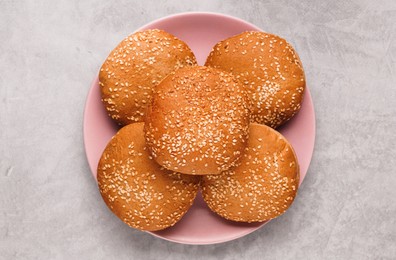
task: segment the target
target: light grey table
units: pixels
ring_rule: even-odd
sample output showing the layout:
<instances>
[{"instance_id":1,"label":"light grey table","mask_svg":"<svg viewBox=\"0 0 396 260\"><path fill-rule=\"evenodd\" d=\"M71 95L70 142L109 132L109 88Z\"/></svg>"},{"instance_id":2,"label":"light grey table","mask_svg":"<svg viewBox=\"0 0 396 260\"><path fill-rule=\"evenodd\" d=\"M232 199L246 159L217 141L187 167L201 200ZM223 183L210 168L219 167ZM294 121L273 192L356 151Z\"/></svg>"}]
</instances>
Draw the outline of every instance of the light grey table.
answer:
<instances>
[{"instance_id":1,"label":"light grey table","mask_svg":"<svg viewBox=\"0 0 396 260\"><path fill-rule=\"evenodd\" d=\"M396 1L257 1L112 1L0 1L0 259L263 259L396 259L396 51ZM85 99L91 82L109 51L125 36L149 21L171 14L186 11L208 11L226 13L249 21L269 32L277 33L289 40L298 50L306 70L307 81L315 104L317 127L315 151L309 171L296 201L287 213L253 234L228 243L209 246L189 246L171 243L128 228L114 217L103 205L87 164L83 148L82 119Z\"/></svg>"}]
</instances>

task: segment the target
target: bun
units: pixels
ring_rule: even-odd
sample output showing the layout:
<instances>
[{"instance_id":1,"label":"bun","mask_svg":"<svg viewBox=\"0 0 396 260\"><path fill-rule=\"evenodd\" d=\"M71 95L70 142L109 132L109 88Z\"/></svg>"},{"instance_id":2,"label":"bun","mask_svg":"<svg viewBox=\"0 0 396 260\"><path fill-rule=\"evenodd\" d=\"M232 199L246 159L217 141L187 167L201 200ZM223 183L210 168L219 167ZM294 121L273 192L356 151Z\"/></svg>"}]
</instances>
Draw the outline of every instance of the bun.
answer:
<instances>
[{"instance_id":1,"label":"bun","mask_svg":"<svg viewBox=\"0 0 396 260\"><path fill-rule=\"evenodd\" d=\"M284 213L292 203L296 195L299 182L299 168L297 159L292 147L281 134L267 126L252 123L250 129L250 135L247 148L241 160L241 164L235 168L224 172L219 175L208 175L202 177L202 193L203 197L210 209L225 218L233 221L250 222L265 221L276 217Z\"/></svg>"},{"instance_id":2,"label":"bun","mask_svg":"<svg viewBox=\"0 0 396 260\"><path fill-rule=\"evenodd\" d=\"M199 176L194 176L184 175L166 170L157 164L150 156L145 148L145 143L143 133L143 123L135 123L124 127L114 136L105 149L99 162L97 176L99 189L103 199L111 211L123 221L130 226L138 229L151 231L160 230L172 226L185 214L192 204L199 188Z\"/></svg>"},{"instance_id":3,"label":"bun","mask_svg":"<svg viewBox=\"0 0 396 260\"><path fill-rule=\"evenodd\" d=\"M222 41L216 44L208 57L205 65L231 72L245 85L250 97L252 112L251 121L267 125L271 127L275 128L283 124L296 114L300 109L305 88L305 78L303 68L300 60L297 54L293 48L286 40L275 35L269 34L262 32L252 31L250 32L245 32Z\"/></svg>"},{"instance_id":4,"label":"bun","mask_svg":"<svg viewBox=\"0 0 396 260\"><path fill-rule=\"evenodd\" d=\"M148 148L156 161L165 168L187 174L217 174L235 165L242 154L247 144L249 121L248 99L246 91L231 74L212 68L198 66L181 69L167 76L155 89L151 105L148 109L145 124L145 136Z\"/></svg>"},{"instance_id":5,"label":"bun","mask_svg":"<svg viewBox=\"0 0 396 260\"><path fill-rule=\"evenodd\" d=\"M99 77L99 83L101 87L102 96L102 100L108 113L111 118L121 125L137 122L142 122L144 118L146 108L150 101L153 88L167 75L174 70L186 66L196 65L196 58L186 43L185 43L174 36L164 31L155 29L135 33L127 37L113 50L105 61L100 70Z\"/></svg>"}]
</instances>

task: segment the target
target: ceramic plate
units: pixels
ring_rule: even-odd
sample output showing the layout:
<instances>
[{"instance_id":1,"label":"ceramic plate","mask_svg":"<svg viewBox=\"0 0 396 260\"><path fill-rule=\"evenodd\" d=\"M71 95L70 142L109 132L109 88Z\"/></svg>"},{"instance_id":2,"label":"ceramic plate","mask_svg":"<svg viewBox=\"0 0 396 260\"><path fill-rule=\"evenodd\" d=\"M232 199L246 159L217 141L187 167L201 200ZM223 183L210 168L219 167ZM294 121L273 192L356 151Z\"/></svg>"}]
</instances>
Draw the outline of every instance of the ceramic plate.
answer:
<instances>
[{"instance_id":1,"label":"ceramic plate","mask_svg":"<svg viewBox=\"0 0 396 260\"><path fill-rule=\"evenodd\" d=\"M184 13L163 18L150 23L137 30L152 29L156 28L164 30L176 36L187 43L196 55L199 64L203 65L212 47L219 41L248 30L261 30L261 29L243 20L225 15L212 13ZM261 227L266 223L259 223L247 224L228 221L211 212L199 194L192 207L182 219L174 226L165 230L156 232L149 232L153 235L170 241L187 244L211 244L229 241L246 235ZM107 115L101 102L98 81L98 76L93 82L87 97L84 116L84 137L85 149L90 168L95 178L99 159L107 143L116 132L118 128ZM301 110L296 116L279 130L288 139L295 149L300 165L300 182L302 182L307 172L313 151L315 136L315 119L313 105L309 90L307 88Z\"/></svg>"}]
</instances>

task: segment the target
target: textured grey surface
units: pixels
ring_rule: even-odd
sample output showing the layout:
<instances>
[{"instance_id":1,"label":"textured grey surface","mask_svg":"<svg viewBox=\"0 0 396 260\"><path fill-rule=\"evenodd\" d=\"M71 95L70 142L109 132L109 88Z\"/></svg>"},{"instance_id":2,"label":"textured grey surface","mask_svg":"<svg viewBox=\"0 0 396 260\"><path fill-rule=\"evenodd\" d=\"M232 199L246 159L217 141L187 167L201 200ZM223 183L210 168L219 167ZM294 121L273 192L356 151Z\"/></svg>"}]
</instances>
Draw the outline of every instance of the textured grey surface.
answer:
<instances>
[{"instance_id":1,"label":"textured grey surface","mask_svg":"<svg viewBox=\"0 0 396 260\"><path fill-rule=\"evenodd\" d=\"M396 258L396 35L396 1L282 1L276 0L262 1L118 1L57 1L0 1L0 259L216 259L319 259L387 259ZM317 122L317 136L314 155L309 171L296 201L287 213L253 234L228 243L209 246L188 246L167 242L128 228L110 214L102 203L85 158L82 135L82 119L85 99L91 82L109 51L126 35L148 22L166 15L185 11L204 11L221 12L247 20L266 30L280 35L292 42L299 52L306 70L307 79L315 105Z\"/></svg>"}]
</instances>

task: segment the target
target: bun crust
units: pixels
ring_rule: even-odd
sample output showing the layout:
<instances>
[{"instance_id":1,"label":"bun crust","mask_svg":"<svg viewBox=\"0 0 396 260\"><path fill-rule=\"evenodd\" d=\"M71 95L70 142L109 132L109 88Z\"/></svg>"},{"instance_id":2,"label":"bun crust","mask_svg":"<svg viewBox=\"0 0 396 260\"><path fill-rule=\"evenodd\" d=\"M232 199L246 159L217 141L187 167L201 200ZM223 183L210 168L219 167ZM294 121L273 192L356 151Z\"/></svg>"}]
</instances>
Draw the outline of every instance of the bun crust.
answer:
<instances>
[{"instance_id":1,"label":"bun crust","mask_svg":"<svg viewBox=\"0 0 396 260\"><path fill-rule=\"evenodd\" d=\"M130 226L137 229L151 231L160 230L174 225L185 214L192 204L199 188L199 182L200 178L196 176L184 175L166 170L160 166L151 158L146 149L143 133L143 123L135 123L124 127L114 136L105 149L99 162L97 176L99 189L103 199L111 211L123 221Z\"/></svg>"},{"instance_id":2,"label":"bun crust","mask_svg":"<svg viewBox=\"0 0 396 260\"><path fill-rule=\"evenodd\" d=\"M297 54L291 45L284 39L278 36L262 32L253 31L249 32L245 32L222 41L216 44L208 57L205 65L231 72L243 83L248 91L251 102L252 112L251 122L265 124L271 127L275 128L283 124L296 114L300 109L305 88L305 76L301 62Z\"/></svg>"},{"instance_id":3,"label":"bun crust","mask_svg":"<svg viewBox=\"0 0 396 260\"><path fill-rule=\"evenodd\" d=\"M135 33L125 38L109 55L102 66L99 73L99 83L101 87L102 96L102 100L108 113L111 118L121 125L137 122L142 122L144 118L147 105L149 104L153 88L167 75L174 70L186 66L196 65L196 58L186 43L172 35L164 31L155 29Z\"/></svg>"},{"instance_id":4,"label":"bun crust","mask_svg":"<svg viewBox=\"0 0 396 260\"><path fill-rule=\"evenodd\" d=\"M151 105L148 109L145 124L145 136L148 148L156 161L165 168L187 174L217 174L237 164L239 159L247 144L249 121L248 94L238 81L229 73L212 68L198 66L181 69L169 75L156 87Z\"/></svg>"},{"instance_id":5,"label":"bun crust","mask_svg":"<svg viewBox=\"0 0 396 260\"><path fill-rule=\"evenodd\" d=\"M292 203L296 195L299 182L299 168L297 159L292 147L282 135L268 126L252 123L250 129L250 135L247 148L241 160L241 164L235 168L224 172L219 175L208 175L202 177L202 195L207 204L214 212L227 219L235 221L248 222L259 222L268 220L276 217L284 213Z\"/></svg>"}]
</instances>

